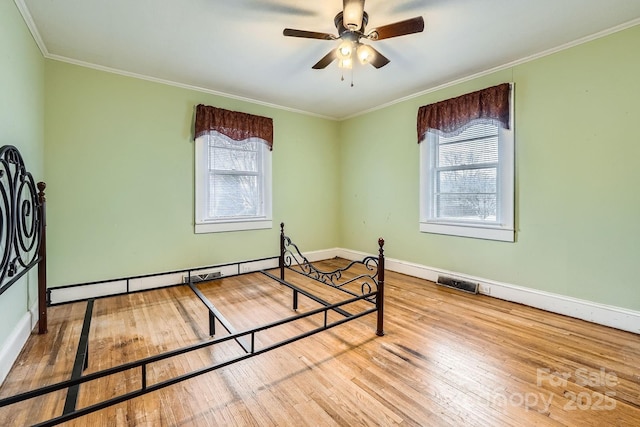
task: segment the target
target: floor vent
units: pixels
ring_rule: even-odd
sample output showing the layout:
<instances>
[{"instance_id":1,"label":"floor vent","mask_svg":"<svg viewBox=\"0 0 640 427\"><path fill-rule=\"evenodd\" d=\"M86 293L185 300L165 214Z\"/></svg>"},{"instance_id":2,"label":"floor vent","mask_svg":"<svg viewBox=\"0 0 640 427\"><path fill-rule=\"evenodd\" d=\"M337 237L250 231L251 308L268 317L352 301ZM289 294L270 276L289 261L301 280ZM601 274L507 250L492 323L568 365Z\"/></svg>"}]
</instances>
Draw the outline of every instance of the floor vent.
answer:
<instances>
[{"instance_id":1,"label":"floor vent","mask_svg":"<svg viewBox=\"0 0 640 427\"><path fill-rule=\"evenodd\" d=\"M438 276L437 284L451 288L474 294L478 294L478 283L469 282L445 276Z\"/></svg>"},{"instance_id":2,"label":"floor vent","mask_svg":"<svg viewBox=\"0 0 640 427\"><path fill-rule=\"evenodd\" d=\"M191 276L192 283L196 283L200 282L213 280L221 277L223 273L219 272L210 272L212 273L200 274L196 274ZM189 276L183 276L183 283L188 283L189 281Z\"/></svg>"}]
</instances>

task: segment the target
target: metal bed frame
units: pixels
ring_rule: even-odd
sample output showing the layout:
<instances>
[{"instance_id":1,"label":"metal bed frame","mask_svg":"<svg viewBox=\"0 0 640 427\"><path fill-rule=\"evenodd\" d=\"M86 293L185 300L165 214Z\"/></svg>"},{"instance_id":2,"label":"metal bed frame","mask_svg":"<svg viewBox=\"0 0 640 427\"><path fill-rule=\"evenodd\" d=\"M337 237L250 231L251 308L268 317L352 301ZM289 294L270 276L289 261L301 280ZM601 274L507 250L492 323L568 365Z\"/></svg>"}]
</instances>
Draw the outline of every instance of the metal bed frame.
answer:
<instances>
[{"instance_id":1,"label":"metal bed frame","mask_svg":"<svg viewBox=\"0 0 640 427\"><path fill-rule=\"evenodd\" d=\"M189 271L187 285L207 308L209 315L209 333L212 339L85 375L82 374L89 364L89 334L94 302L94 298L88 299L83 326L70 379L6 398L0 399L0 408L61 390L68 390L62 415L35 425L40 426L50 426L59 424L227 366L261 354L375 312L377 313L376 335L384 336L384 239L378 239L378 256L369 256L332 271L322 271L314 266L284 232L284 224L281 223L278 263L279 276L265 270L243 274L260 274L292 290L292 310L298 310L298 298L300 294L318 303L321 307L249 329L238 331L204 295L198 288ZM4 202L2 216L4 226L8 217L17 218L16 228L22 229L22 234L35 240L27 246L11 231L3 231L4 242L18 242L19 250L35 255L24 263L19 255L16 261L5 261L6 255L2 258L2 274L12 277L11 282L2 286L3 291L34 266L39 264L39 278L46 277L44 218L45 206L44 183L37 184L40 191L36 202L33 181L30 174L26 173L20 155L14 147L7 149L0 150L0 178L17 168L20 178L9 180L17 185L18 191L0 190ZM234 340L242 348L242 354L172 378L150 384L147 380L147 368L150 364ZM139 389L78 409L76 405L80 385L85 383L132 369L140 370ZM295 321L317 315L324 316L321 325L294 336L261 347L256 345L256 334ZM285 279L285 270L305 276L345 294L347 298L337 303L331 303ZM353 314L346 307L360 301L370 307ZM46 332L46 305L40 311L40 333ZM227 335L215 338L217 323L227 331ZM39 290L40 303L46 302L46 281L43 288ZM10 205L20 205L15 215L3 210ZM340 314L338 320L329 321L329 312ZM16 264L23 266L22 272L16 273L11 266ZM353 274L347 272L355 266L364 266ZM4 249L11 249L16 246L5 243ZM24 217L29 217L33 211L35 216L26 222ZM22 196L26 193L33 196L29 198ZM7 203L16 200L21 203Z\"/></svg>"},{"instance_id":2,"label":"metal bed frame","mask_svg":"<svg viewBox=\"0 0 640 427\"><path fill-rule=\"evenodd\" d=\"M47 333L46 263L46 231L45 224L46 200L44 191L46 187L44 182L37 182L37 188L32 174L27 171L22 156L16 147L9 145L0 147L0 296L34 267L38 266L38 309L39 315L38 330L40 334Z\"/></svg>"}]
</instances>

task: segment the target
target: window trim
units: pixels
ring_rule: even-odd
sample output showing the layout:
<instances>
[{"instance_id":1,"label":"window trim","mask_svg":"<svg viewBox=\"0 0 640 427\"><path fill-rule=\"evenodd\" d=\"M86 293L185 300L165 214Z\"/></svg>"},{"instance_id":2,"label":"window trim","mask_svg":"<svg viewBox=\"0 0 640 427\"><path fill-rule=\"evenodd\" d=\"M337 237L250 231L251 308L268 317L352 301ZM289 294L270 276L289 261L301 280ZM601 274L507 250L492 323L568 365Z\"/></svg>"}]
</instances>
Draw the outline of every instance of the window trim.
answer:
<instances>
[{"instance_id":1,"label":"window trim","mask_svg":"<svg viewBox=\"0 0 640 427\"><path fill-rule=\"evenodd\" d=\"M499 224L490 224L472 221L439 220L431 218L431 201L429 197L435 179L429 174L436 170L430 167L430 161L433 154L434 139L438 136L432 132L427 132L420 145L420 195L419 199L420 213L419 228L420 232L482 239L511 242L515 242L515 149L514 126L514 93L513 84L510 93L510 116L509 129L499 128L499 144L498 185L497 194L499 210L498 217Z\"/></svg>"},{"instance_id":2,"label":"window trim","mask_svg":"<svg viewBox=\"0 0 640 427\"><path fill-rule=\"evenodd\" d=\"M194 177L195 183L195 207L195 225L194 230L196 234L222 232L267 229L272 228L272 153L264 141L258 138L262 146L263 185L264 189L263 196L264 209L263 215L252 217L233 217L218 219L209 218L207 214L208 196L208 187L207 183L209 178L208 160L209 134L196 137L194 147L195 171ZM229 137L220 134L224 139ZM252 140L257 138L248 138Z\"/></svg>"}]
</instances>

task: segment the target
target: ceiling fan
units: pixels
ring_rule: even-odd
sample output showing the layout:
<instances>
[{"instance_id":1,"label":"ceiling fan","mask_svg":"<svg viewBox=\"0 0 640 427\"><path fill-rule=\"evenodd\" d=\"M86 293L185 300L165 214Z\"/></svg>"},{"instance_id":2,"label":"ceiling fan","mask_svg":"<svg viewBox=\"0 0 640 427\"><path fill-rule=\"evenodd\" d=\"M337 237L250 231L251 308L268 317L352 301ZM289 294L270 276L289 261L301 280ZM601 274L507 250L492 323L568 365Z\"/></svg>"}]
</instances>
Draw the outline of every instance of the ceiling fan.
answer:
<instances>
[{"instance_id":1,"label":"ceiling fan","mask_svg":"<svg viewBox=\"0 0 640 427\"><path fill-rule=\"evenodd\" d=\"M332 50L314 65L312 69L324 69L332 62L338 58L340 68L352 68L354 54L364 64L368 63L377 68L381 68L391 61L372 47L361 42L362 39L373 41L381 40L420 32L424 31L424 19L420 16L379 27L368 32L364 32L368 21L368 15L364 10L365 0L343 0L343 10L335 16L334 23L338 32L338 37L332 34L286 28L283 32L284 36L326 40L343 40L339 47Z\"/></svg>"}]
</instances>

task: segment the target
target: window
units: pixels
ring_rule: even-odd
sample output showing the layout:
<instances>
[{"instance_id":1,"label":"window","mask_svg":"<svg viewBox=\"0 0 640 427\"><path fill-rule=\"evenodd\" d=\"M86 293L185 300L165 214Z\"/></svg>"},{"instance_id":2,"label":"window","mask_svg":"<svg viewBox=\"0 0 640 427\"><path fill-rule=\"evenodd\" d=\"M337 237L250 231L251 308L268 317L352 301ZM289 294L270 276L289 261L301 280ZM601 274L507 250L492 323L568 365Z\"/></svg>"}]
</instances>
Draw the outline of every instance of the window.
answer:
<instances>
[{"instance_id":1,"label":"window","mask_svg":"<svg viewBox=\"0 0 640 427\"><path fill-rule=\"evenodd\" d=\"M271 199L271 151L273 147L273 119L201 104L196 106L194 127L195 149L195 233L203 233L272 228Z\"/></svg>"},{"instance_id":2,"label":"window","mask_svg":"<svg viewBox=\"0 0 640 427\"><path fill-rule=\"evenodd\" d=\"M195 232L199 233L271 228L271 154L266 143L259 138L250 138L240 141L236 141L220 133L213 131L196 138L196 223Z\"/></svg>"},{"instance_id":3,"label":"window","mask_svg":"<svg viewBox=\"0 0 640 427\"><path fill-rule=\"evenodd\" d=\"M511 110L509 129L493 122L482 119L469 120L456 132L446 134L430 129L425 135L420 146L420 231L425 232L506 241L514 241L514 156L513 115Z\"/></svg>"}]
</instances>

